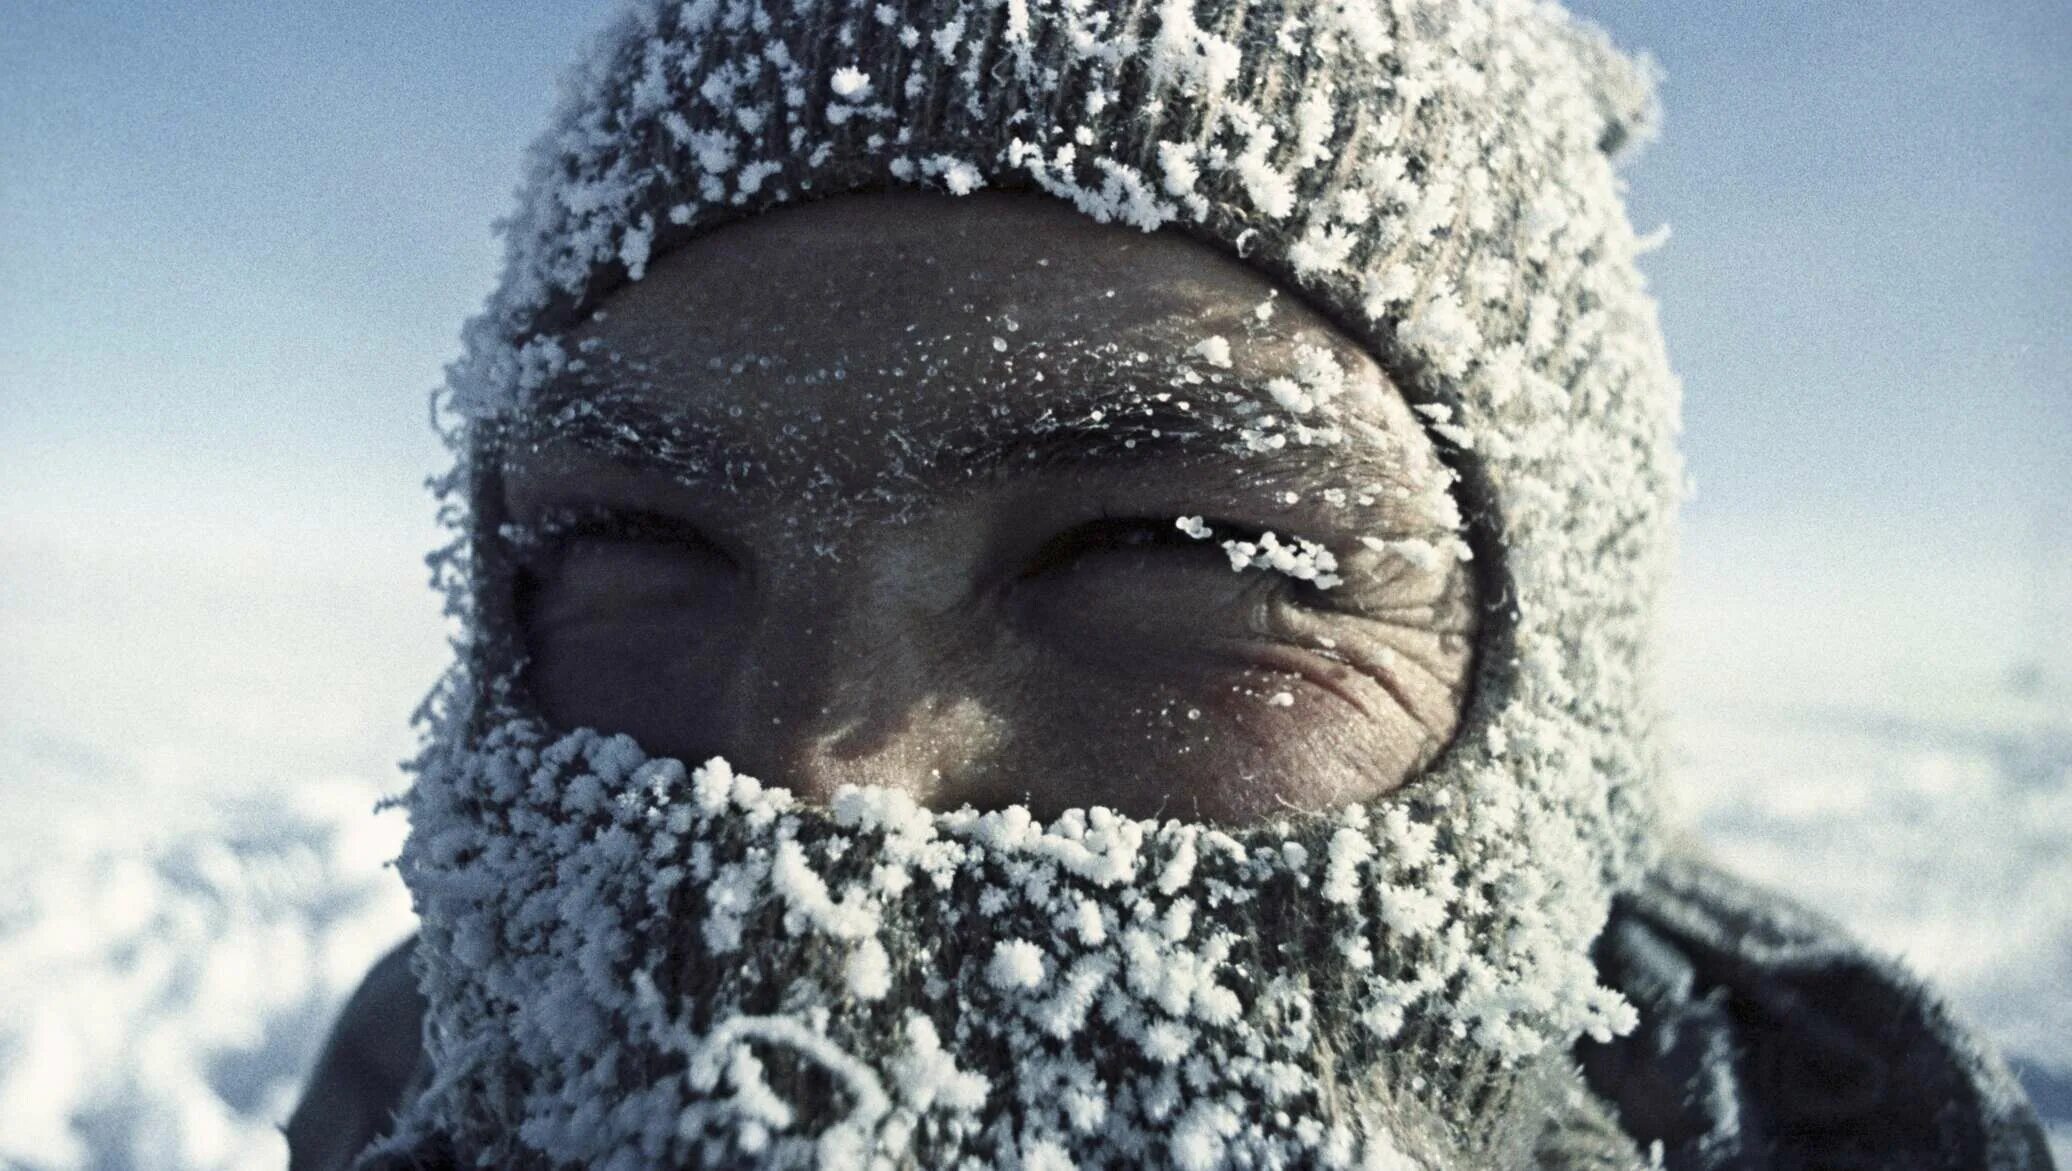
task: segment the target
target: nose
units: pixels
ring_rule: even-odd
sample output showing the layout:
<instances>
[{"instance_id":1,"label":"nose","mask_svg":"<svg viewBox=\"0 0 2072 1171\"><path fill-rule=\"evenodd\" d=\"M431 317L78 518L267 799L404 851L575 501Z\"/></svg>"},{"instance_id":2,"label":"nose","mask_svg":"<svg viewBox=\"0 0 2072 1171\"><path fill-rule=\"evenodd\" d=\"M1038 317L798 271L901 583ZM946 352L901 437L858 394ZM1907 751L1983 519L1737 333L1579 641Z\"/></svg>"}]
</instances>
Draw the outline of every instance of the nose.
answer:
<instances>
[{"instance_id":1,"label":"nose","mask_svg":"<svg viewBox=\"0 0 2072 1171\"><path fill-rule=\"evenodd\" d=\"M746 645L724 692L725 717L718 721L722 752L742 771L792 791L799 800L824 804L845 784L900 789L926 808L958 804L959 778L969 775L999 737L998 721L973 686L981 652L971 646L970 610L960 589L905 556L850 571L791 575L783 588L765 590Z\"/></svg>"}]
</instances>

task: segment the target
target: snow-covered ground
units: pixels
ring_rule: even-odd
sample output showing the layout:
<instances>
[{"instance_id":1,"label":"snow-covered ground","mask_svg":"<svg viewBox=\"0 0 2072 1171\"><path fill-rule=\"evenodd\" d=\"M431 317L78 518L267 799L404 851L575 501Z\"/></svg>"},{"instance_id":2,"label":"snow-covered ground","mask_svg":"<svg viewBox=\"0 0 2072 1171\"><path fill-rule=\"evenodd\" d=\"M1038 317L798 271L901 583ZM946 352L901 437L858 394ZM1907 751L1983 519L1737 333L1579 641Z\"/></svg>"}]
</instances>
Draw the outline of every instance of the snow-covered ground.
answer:
<instances>
[{"instance_id":1,"label":"snow-covered ground","mask_svg":"<svg viewBox=\"0 0 2072 1171\"><path fill-rule=\"evenodd\" d=\"M147 524L99 546L79 535L98 530L58 513L0 534L0 795L0 1166L26 1168L246 1168L281 1164L280 1123L338 1005L373 958L409 930L408 902L384 865L403 832L397 815L371 813L408 744L402 720L438 662L437 633L404 533L341 534L288 507L184 518L177 547ZM2072 1150L2072 691L2072 657L2036 600L2061 593L2063 560L1924 553L1864 529L1853 543L1775 523L1697 526L1670 628L1681 815L1732 865L1806 898L1929 976L2006 1051L2048 1118L2060 1161Z\"/></svg>"}]
</instances>

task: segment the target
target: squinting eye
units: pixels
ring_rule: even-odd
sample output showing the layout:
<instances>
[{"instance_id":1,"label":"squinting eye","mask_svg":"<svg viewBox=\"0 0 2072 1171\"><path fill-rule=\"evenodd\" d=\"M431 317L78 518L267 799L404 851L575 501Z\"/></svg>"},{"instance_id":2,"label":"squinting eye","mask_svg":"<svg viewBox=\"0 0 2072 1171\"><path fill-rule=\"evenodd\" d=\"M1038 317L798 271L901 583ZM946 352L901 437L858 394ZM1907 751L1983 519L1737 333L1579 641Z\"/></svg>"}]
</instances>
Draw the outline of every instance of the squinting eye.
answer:
<instances>
[{"instance_id":1,"label":"squinting eye","mask_svg":"<svg viewBox=\"0 0 2072 1171\"><path fill-rule=\"evenodd\" d=\"M1163 658L1143 654L1151 646L1167 649L1208 646L1230 639L1255 639L1268 628L1275 608L1297 600L1283 575L1235 571L1219 540L1197 540L1164 518L1108 518L1061 532L1038 550L1015 585L1020 613L1032 631L1055 640L1070 653L1136 665L1163 663ZM1241 531L1219 525L1219 533Z\"/></svg>"},{"instance_id":2,"label":"squinting eye","mask_svg":"<svg viewBox=\"0 0 2072 1171\"><path fill-rule=\"evenodd\" d=\"M517 599L522 623L535 641L578 630L595 630L598 624L644 624L675 618L713 617L713 606L728 604L734 595L737 568L731 558L683 521L668 517L600 510L567 516L539 526L534 536L518 545Z\"/></svg>"},{"instance_id":3,"label":"squinting eye","mask_svg":"<svg viewBox=\"0 0 2072 1171\"><path fill-rule=\"evenodd\" d=\"M1199 559L1205 567L1228 563L1217 542L1195 539L1175 526L1173 519L1131 518L1106 518L1072 528L1052 538L1037 550L1023 574L1026 579L1069 571L1088 559L1106 554L1154 554Z\"/></svg>"}]
</instances>

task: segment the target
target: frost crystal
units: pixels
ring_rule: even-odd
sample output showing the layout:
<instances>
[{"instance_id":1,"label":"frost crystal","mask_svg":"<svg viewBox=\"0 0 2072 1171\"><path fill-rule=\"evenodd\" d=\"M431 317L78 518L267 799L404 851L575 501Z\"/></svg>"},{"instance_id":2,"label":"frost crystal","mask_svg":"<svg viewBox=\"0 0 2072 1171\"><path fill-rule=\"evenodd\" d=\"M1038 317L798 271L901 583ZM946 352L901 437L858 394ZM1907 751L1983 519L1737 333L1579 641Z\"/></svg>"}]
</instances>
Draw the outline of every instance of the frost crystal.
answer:
<instances>
[{"instance_id":1,"label":"frost crystal","mask_svg":"<svg viewBox=\"0 0 2072 1171\"><path fill-rule=\"evenodd\" d=\"M871 82L870 75L853 67L843 67L832 74L830 80L830 88L836 96L849 100L855 100L869 90Z\"/></svg>"},{"instance_id":2,"label":"frost crystal","mask_svg":"<svg viewBox=\"0 0 2072 1171\"><path fill-rule=\"evenodd\" d=\"M1329 589L1341 584L1342 578L1334 572L1338 567L1337 559L1326 547L1301 537L1291 537L1289 543L1283 543L1272 531L1262 534L1257 542L1232 539L1221 543L1234 571L1255 568L1280 573L1298 580L1308 581L1321 589Z\"/></svg>"},{"instance_id":3,"label":"frost crystal","mask_svg":"<svg viewBox=\"0 0 2072 1171\"><path fill-rule=\"evenodd\" d=\"M988 968L989 978L995 987L1005 990L1034 988L1042 982L1044 969L1043 952L1036 945L1025 940L1010 940L996 946Z\"/></svg>"},{"instance_id":4,"label":"frost crystal","mask_svg":"<svg viewBox=\"0 0 2072 1171\"><path fill-rule=\"evenodd\" d=\"M1230 344L1222 335L1213 335L1203 339L1193 347L1192 352L1213 366L1227 368L1232 364Z\"/></svg>"}]
</instances>

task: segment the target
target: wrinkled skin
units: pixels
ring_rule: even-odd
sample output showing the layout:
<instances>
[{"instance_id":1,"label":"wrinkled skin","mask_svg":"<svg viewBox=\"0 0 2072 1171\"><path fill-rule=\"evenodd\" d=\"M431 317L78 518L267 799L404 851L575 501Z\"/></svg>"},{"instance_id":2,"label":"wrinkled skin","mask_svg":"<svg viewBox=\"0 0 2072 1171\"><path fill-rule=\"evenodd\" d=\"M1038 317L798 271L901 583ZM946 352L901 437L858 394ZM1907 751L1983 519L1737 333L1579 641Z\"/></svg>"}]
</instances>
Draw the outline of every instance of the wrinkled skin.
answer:
<instances>
[{"instance_id":1,"label":"wrinkled skin","mask_svg":"<svg viewBox=\"0 0 2072 1171\"><path fill-rule=\"evenodd\" d=\"M535 531L517 578L528 688L551 721L630 733L650 752L696 761L716 755L818 802L844 782L903 788L929 807L1028 805L1040 818L1077 805L1232 823L1375 796L1399 785L1448 742L1463 704L1475 621L1471 573L1456 557L1411 559L1363 546L1360 537L1451 536L1449 475L1421 425L1372 358L1258 272L1184 236L1098 224L1037 195L895 192L832 199L739 222L670 253L569 336L580 364L548 398L580 405L506 448L502 473L509 516ZM1276 407L1264 384L1296 373L1305 345L1325 348L1347 375L1344 394L1298 418L1342 437L1255 451L1238 434ZM1267 531L1317 542L1336 554L1343 582L1327 589L1266 569L1234 570L1220 543ZM1229 341L1228 368L1188 351L1213 334ZM1199 515L1213 534L1197 541L1174 523Z\"/></svg>"}]
</instances>

